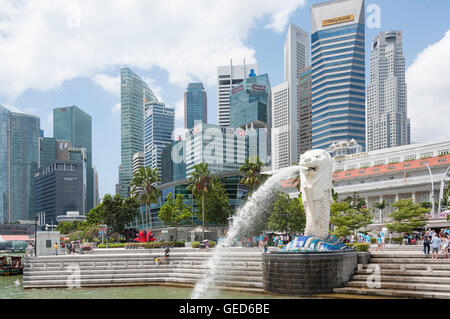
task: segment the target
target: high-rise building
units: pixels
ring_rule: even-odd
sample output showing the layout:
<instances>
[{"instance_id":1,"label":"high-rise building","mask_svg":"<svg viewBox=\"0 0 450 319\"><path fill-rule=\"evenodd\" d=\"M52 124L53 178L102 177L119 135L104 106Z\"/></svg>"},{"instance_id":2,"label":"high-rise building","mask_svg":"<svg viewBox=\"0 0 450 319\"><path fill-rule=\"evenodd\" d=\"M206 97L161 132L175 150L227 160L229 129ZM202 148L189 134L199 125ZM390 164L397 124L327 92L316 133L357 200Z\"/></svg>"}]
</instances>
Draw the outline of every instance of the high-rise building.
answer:
<instances>
[{"instance_id":1,"label":"high-rise building","mask_svg":"<svg viewBox=\"0 0 450 319\"><path fill-rule=\"evenodd\" d=\"M246 137L249 141L246 142L247 147L246 156L250 158L256 158L257 155L263 163L270 165L270 146L271 142L270 138L271 116L272 109L271 108L271 88L268 75L267 73L261 75L249 77L242 81L241 84L232 89L230 100L230 127L235 128L239 127L243 129Z\"/></svg>"},{"instance_id":2,"label":"high-rise building","mask_svg":"<svg viewBox=\"0 0 450 319\"><path fill-rule=\"evenodd\" d=\"M203 123L198 121L193 129L185 131L185 140L173 143L172 148L173 171L174 179L180 178L180 169L184 169L182 163L185 162L185 178L190 178L194 169L194 165L207 162L209 171L214 174L238 170L243 163L245 163L247 146L245 132L240 128L236 129Z\"/></svg>"},{"instance_id":3,"label":"high-rise building","mask_svg":"<svg viewBox=\"0 0 450 319\"><path fill-rule=\"evenodd\" d=\"M202 121L203 123L207 123L207 93L204 88L202 83L190 83L186 89L184 93L184 123L186 129L190 129L194 127L195 121Z\"/></svg>"},{"instance_id":4,"label":"high-rise building","mask_svg":"<svg viewBox=\"0 0 450 319\"><path fill-rule=\"evenodd\" d=\"M402 33L399 31L387 31L385 32L380 32L372 42L371 50L370 69L370 79L367 91L367 150L370 151L410 144L410 121L407 117L407 86L405 82L405 59L403 55L402 44Z\"/></svg>"},{"instance_id":5,"label":"high-rise building","mask_svg":"<svg viewBox=\"0 0 450 319\"><path fill-rule=\"evenodd\" d=\"M272 170L277 170L291 165L290 156L290 138L291 136L289 126L289 83L287 81L272 88L272 113L271 146L272 160Z\"/></svg>"},{"instance_id":6,"label":"high-rise building","mask_svg":"<svg viewBox=\"0 0 450 319\"><path fill-rule=\"evenodd\" d=\"M339 141L353 139L365 149L365 31L364 0L333 0L314 5L311 9L311 24L312 107L312 149L320 148L324 149Z\"/></svg>"},{"instance_id":7,"label":"high-rise building","mask_svg":"<svg viewBox=\"0 0 450 319\"><path fill-rule=\"evenodd\" d=\"M138 152L133 155L133 166L132 170L133 174L137 173L139 169L139 168L144 166L144 152Z\"/></svg>"},{"instance_id":8,"label":"high-rise building","mask_svg":"<svg viewBox=\"0 0 450 319\"><path fill-rule=\"evenodd\" d=\"M45 218L45 223L51 224L57 224L56 216L60 215L64 215L69 211L77 211L83 214L85 210L85 197L84 178L83 178L85 167L84 163L79 161L55 161L36 170L34 174L35 194L36 192L35 203L35 213Z\"/></svg>"},{"instance_id":9,"label":"high-rise building","mask_svg":"<svg viewBox=\"0 0 450 319\"><path fill-rule=\"evenodd\" d=\"M94 186L94 207L97 207L100 203L99 186L98 176L98 172L95 165L94 167L93 165Z\"/></svg>"},{"instance_id":10,"label":"high-rise building","mask_svg":"<svg viewBox=\"0 0 450 319\"><path fill-rule=\"evenodd\" d=\"M158 169L159 173L161 173L161 155L164 148L172 143L172 134L174 130L175 111L171 108L164 105L166 104L159 102L146 102L145 107L145 115L144 140L145 144L144 153L144 163L146 167L150 167L153 169Z\"/></svg>"},{"instance_id":11,"label":"high-rise building","mask_svg":"<svg viewBox=\"0 0 450 319\"><path fill-rule=\"evenodd\" d=\"M0 105L0 223L8 223L23 220L34 220L34 185L33 181L34 171L38 168L39 162L39 152L40 120L38 117L20 113L11 112Z\"/></svg>"},{"instance_id":12,"label":"high-rise building","mask_svg":"<svg viewBox=\"0 0 450 319\"><path fill-rule=\"evenodd\" d=\"M122 68L121 71L121 167L119 181L121 187L120 192L123 197L129 196L129 185L132 178L132 166L133 156L135 153L144 151L144 102L157 102L157 98L145 82L129 68Z\"/></svg>"},{"instance_id":13,"label":"high-rise building","mask_svg":"<svg viewBox=\"0 0 450 319\"><path fill-rule=\"evenodd\" d=\"M86 211L91 210L94 206L94 185L92 163L92 120L91 116L76 106L55 108L53 111L53 134L55 139L70 142L72 148L86 148Z\"/></svg>"},{"instance_id":14,"label":"high-rise building","mask_svg":"<svg viewBox=\"0 0 450 319\"><path fill-rule=\"evenodd\" d=\"M295 162L298 162L298 143L299 130L298 115L298 79L303 69L310 65L310 45L309 34L294 24L290 23L284 46L284 81L288 82L289 88L288 112L289 140L288 150L289 154L289 165Z\"/></svg>"},{"instance_id":15,"label":"high-rise building","mask_svg":"<svg viewBox=\"0 0 450 319\"><path fill-rule=\"evenodd\" d=\"M230 125L230 96L232 88L238 85L246 78L258 74L258 66L255 64L246 65L244 60L244 65L233 65L232 60L230 60L230 65L224 66L219 66L217 69L217 89L218 121L218 126L229 127Z\"/></svg>"},{"instance_id":16,"label":"high-rise building","mask_svg":"<svg viewBox=\"0 0 450 319\"><path fill-rule=\"evenodd\" d=\"M307 67L301 71L298 80L297 88L298 92L297 94L298 112L297 116L299 128L298 131L297 144L298 142L298 150L297 159L299 159L301 154L305 153L307 151L312 149L312 121L311 84L311 67Z\"/></svg>"}]
</instances>

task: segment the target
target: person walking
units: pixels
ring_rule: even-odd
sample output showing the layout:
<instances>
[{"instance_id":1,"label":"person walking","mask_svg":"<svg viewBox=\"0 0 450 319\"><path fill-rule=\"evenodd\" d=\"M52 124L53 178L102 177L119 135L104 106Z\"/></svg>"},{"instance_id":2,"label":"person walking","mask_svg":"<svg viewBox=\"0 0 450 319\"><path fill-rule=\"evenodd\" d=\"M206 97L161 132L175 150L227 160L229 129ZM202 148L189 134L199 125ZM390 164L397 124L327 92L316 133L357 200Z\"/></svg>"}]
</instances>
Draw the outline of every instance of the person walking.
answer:
<instances>
[{"instance_id":1,"label":"person walking","mask_svg":"<svg viewBox=\"0 0 450 319\"><path fill-rule=\"evenodd\" d=\"M430 254L430 241L431 241L429 236L425 236L423 239L423 251L425 255L426 258L428 258Z\"/></svg>"},{"instance_id":2,"label":"person walking","mask_svg":"<svg viewBox=\"0 0 450 319\"><path fill-rule=\"evenodd\" d=\"M379 248L382 252L383 251L382 246L383 243L382 242L381 232L380 232L377 237L377 246L376 250L377 252Z\"/></svg>"},{"instance_id":3,"label":"person walking","mask_svg":"<svg viewBox=\"0 0 450 319\"><path fill-rule=\"evenodd\" d=\"M431 241L432 255L432 260L435 259L437 260L438 258L439 253L439 249L441 245L441 239L435 234L434 234Z\"/></svg>"}]
</instances>

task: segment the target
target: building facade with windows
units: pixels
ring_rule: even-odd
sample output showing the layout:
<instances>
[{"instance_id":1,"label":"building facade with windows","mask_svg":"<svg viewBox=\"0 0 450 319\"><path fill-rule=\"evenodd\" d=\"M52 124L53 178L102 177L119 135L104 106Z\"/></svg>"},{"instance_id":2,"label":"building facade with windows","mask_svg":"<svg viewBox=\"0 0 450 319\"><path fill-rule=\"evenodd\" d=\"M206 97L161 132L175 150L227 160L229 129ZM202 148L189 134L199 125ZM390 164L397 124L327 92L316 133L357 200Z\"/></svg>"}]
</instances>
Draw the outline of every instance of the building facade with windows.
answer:
<instances>
[{"instance_id":1,"label":"building facade with windows","mask_svg":"<svg viewBox=\"0 0 450 319\"><path fill-rule=\"evenodd\" d=\"M226 127L230 127L230 100L231 90L251 75L258 75L258 68L257 64L252 64L246 65L244 60L244 65L233 65L232 60L230 60L230 64L225 66L217 66L217 90L218 120L217 122L219 126Z\"/></svg>"},{"instance_id":2,"label":"building facade with windows","mask_svg":"<svg viewBox=\"0 0 450 319\"><path fill-rule=\"evenodd\" d=\"M271 134L272 170L277 170L291 165L290 149L292 134L290 134L289 117L289 82L285 82L272 88L272 125Z\"/></svg>"},{"instance_id":3,"label":"building facade with windows","mask_svg":"<svg viewBox=\"0 0 450 319\"><path fill-rule=\"evenodd\" d=\"M163 103L159 102L147 102L145 105L144 140L145 144L144 149L144 165L153 169L158 169L160 175L162 169L161 158L162 152L164 148L172 143L172 136L174 128L175 110L168 107Z\"/></svg>"},{"instance_id":4,"label":"building facade with windows","mask_svg":"<svg viewBox=\"0 0 450 319\"><path fill-rule=\"evenodd\" d=\"M33 179L34 171L39 167L39 152L40 120L38 117L20 113L11 112L0 105L0 212L0 223L9 223L21 220L34 220L34 201L35 195Z\"/></svg>"},{"instance_id":5,"label":"building facade with windows","mask_svg":"<svg viewBox=\"0 0 450 319\"><path fill-rule=\"evenodd\" d=\"M410 144L410 121L407 116L407 88L405 80L405 59L403 55L402 42L402 33L399 31L387 31L385 32L380 32L372 42L371 46L370 69L370 79L367 91L367 150L369 151Z\"/></svg>"},{"instance_id":6,"label":"building facade with windows","mask_svg":"<svg viewBox=\"0 0 450 319\"><path fill-rule=\"evenodd\" d=\"M144 116L145 112L144 105L147 102L157 102L157 98L149 87L138 75L128 68L122 68L121 71L121 167L119 179L120 187L120 193L122 197L128 197L130 182L132 178L133 155L138 152L144 152Z\"/></svg>"},{"instance_id":7,"label":"building facade with windows","mask_svg":"<svg viewBox=\"0 0 450 319\"><path fill-rule=\"evenodd\" d=\"M333 0L314 5L311 9L311 50L312 84L311 90L312 96L312 149L326 148L334 142L353 139L366 149L365 116L365 13L364 0Z\"/></svg>"},{"instance_id":8,"label":"building facade with windows","mask_svg":"<svg viewBox=\"0 0 450 319\"><path fill-rule=\"evenodd\" d=\"M334 159L333 187L340 199L357 194L367 202L370 209L374 208L373 203L385 200L389 204L405 198L413 199L415 203L435 201L435 212L437 216L441 194L441 190L446 188L450 179L450 140L430 143L414 144L367 152L361 152ZM388 207L383 213L381 221L385 220L387 215L393 210ZM432 191L431 181L433 181L434 194ZM374 209L377 214L380 210Z\"/></svg>"},{"instance_id":9,"label":"building facade with windows","mask_svg":"<svg viewBox=\"0 0 450 319\"><path fill-rule=\"evenodd\" d=\"M301 154L305 153L307 151L312 149L312 121L311 84L311 67L308 67L300 71L298 78L297 90L297 101L298 105L297 110L298 111L297 116L299 128L298 130L297 143L298 144L297 149L298 150L297 159L299 159Z\"/></svg>"},{"instance_id":10,"label":"building facade with windows","mask_svg":"<svg viewBox=\"0 0 450 319\"><path fill-rule=\"evenodd\" d=\"M82 148L86 149L86 175L87 177L85 181L87 187L86 192L86 209L88 211L94 207L94 177L92 165L92 120L91 116L76 106L65 107L55 108L53 111L53 134L55 139L58 140L70 142L71 147L76 148Z\"/></svg>"},{"instance_id":11,"label":"building facade with windows","mask_svg":"<svg viewBox=\"0 0 450 319\"><path fill-rule=\"evenodd\" d=\"M299 78L304 69L310 65L310 37L309 33L303 30L294 24L290 23L284 45L284 81L288 83L289 89L288 109L289 143L288 147L289 155L289 166L298 161L299 155L299 142L300 128L298 118L299 120L299 89L298 85Z\"/></svg>"},{"instance_id":12,"label":"building facade with windows","mask_svg":"<svg viewBox=\"0 0 450 319\"><path fill-rule=\"evenodd\" d=\"M189 83L184 93L184 121L185 129L190 129L194 127L195 121L202 121L203 123L207 123L207 93L201 82L199 83Z\"/></svg>"}]
</instances>

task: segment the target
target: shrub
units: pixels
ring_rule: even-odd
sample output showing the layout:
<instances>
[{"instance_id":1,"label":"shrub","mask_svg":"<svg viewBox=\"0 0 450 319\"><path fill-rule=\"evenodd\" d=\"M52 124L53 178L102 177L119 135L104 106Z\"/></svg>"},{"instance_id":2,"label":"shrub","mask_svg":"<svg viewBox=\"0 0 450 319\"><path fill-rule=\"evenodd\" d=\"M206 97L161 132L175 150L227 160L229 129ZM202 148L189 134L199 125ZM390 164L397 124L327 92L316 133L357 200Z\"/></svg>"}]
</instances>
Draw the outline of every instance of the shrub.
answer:
<instances>
[{"instance_id":1,"label":"shrub","mask_svg":"<svg viewBox=\"0 0 450 319\"><path fill-rule=\"evenodd\" d=\"M359 252L365 252L369 251L369 247L370 247L369 243L347 243L346 245L350 248L357 250Z\"/></svg>"},{"instance_id":2,"label":"shrub","mask_svg":"<svg viewBox=\"0 0 450 319\"><path fill-rule=\"evenodd\" d=\"M88 251L92 250L92 245L90 245L84 244L86 245L82 245L82 247L81 247L83 251Z\"/></svg>"},{"instance_id":3,"label":"shrub","mask_svg":"<svg viewBox=\"0 0 450 319\"><path fill-rule=\"evenodd\" d=\"M109 243L108 246L108 248L124 248L125 246L125 244L123 243ZM97 248L106 248L106 244L99 244L98 243Z\"/></svg>"},{"instance_id":4,"label":"shrub","mask_svg":"<svg viewBox=\"0 0 450 319\"><path fill-rule=\"evenodd\" d=\"M192 242L191 244L192 248L199 248L200 246L200 242ZM214 241L209 241L209 246L210 248L214 248L216 246L216 242Z\"/></svg>"},{"instance_id":5,"label":"shrub","mask_svg":"<svg viewBox=\"0 0 450 319\"><path fill-rule=\"evenodd\" d=\"M127 243L124 248L144 248L148 249L155 248L161 248L169 246L170 247L185 247L185 243L177 241L179 242L172 241L174 242L158 242L138 243Z\"/></svg>"}]
</instances>

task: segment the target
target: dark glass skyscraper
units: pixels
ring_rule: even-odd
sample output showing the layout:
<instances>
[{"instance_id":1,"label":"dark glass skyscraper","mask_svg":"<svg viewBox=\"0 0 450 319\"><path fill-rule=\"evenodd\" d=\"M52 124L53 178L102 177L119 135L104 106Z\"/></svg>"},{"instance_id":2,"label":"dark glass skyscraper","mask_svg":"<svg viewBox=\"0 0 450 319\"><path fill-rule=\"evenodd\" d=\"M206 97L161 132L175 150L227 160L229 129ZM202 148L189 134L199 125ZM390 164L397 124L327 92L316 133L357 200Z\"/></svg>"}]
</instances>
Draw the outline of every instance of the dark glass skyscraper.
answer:
<instances>
[{"instance_id":1,"label":"dark glass skyscraper","mask_svg":"<svg viewBox=\"0 0 450 319\"><path fill-rule=\"evenodd\" d=\"M124 197L129 196L129 185L132 178L133 155L138 152L144 152L144 102L151 101L157 102L157 98L145 82L132 71L128 67L121 69L121 167L119 179L120 187L120 194Z\"/></svg>"},{"instance_id":2,"label":"dark glass skyscraper","mask_svg":"<svg viewBox=\"0 0 450 319\"><path fill-rule=\"evenodd\" d=\"M61 140L70 142L71 146L77 148L85 148L87 152L86 159L86 183L87 195L86 193L87 212L93 208L94 189L93 184L92 153L92 119L90 115L80 109L76 106L65 107L55 108L53 111L53 132L55 140Z\"/></svg>"},{"instance_id":3,"label":"dark glass skyscraper","mask_svg":"<svg viewBox=\"0 0 450 319\"><path fill-rule=\"evenodd\" d=\"M207 93L204 88L202 83L190 83L184 93L184 114L185 128L189 129L193 128L196 121L202 121L203 123L207 123Z\"/></svg>"},{"instance_id":4,"label":"dark glass skyscraper","mask_svg":"<svg viewBox=\"0 0 450 319\"><path fill-rule=\"evenodd\" d=\"M40 119L37 117L20 113L14 113L9 111L0 105L0 222L12 222L20 220L32 220L34 217L34 187L33 180L34 172L37 168L39 164L39 151Z\"/></svg>"}]
</instances>

